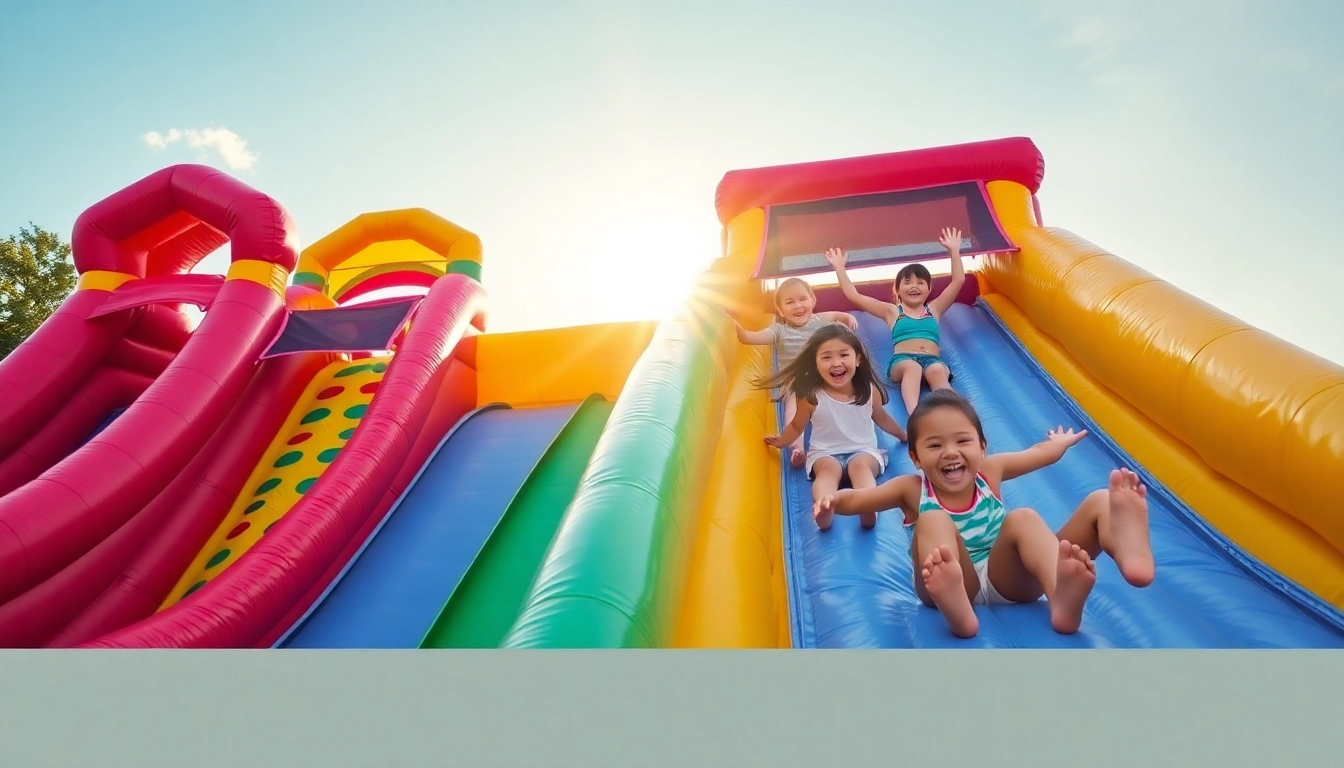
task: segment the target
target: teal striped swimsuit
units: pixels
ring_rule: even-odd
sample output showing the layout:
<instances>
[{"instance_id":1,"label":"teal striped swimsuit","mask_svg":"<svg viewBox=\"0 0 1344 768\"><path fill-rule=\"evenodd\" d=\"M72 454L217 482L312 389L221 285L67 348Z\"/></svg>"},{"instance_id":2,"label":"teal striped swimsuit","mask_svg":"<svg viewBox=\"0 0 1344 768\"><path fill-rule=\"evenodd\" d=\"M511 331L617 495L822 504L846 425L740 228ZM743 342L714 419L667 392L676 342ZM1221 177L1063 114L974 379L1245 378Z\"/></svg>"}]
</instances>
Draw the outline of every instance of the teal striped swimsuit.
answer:
<instances>
[{"instance_id":1,"label":"teal striped swimsuit","mask_svg":"<svg viewBox=\"0 0 1344 768\"><path fill-rule=\"evenodd\" d=\"M1005 505L993 492L982 474L977 473L975 480L975 492L972 503L968 509L957 511L948 509L938 500L929 480L924 477L918 509L919 514L940 510L947 512L953 521L968 550L972 563L976 565L988 558L991 548L999 536L1006 513ZM911 536L910 551L913 557L914 540Z\"/></svg>"}]
</instances>

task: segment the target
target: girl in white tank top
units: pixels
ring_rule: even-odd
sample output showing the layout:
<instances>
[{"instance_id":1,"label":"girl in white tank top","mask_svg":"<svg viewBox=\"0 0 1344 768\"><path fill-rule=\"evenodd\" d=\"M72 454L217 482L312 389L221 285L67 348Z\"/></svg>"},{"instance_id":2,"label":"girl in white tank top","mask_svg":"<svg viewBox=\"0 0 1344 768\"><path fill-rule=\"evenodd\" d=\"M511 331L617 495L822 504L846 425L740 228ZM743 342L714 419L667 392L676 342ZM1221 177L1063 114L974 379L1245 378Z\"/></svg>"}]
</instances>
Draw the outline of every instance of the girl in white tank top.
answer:
<instances>
[{"instance_id":1,"label":"girl in white tank top","mask_svg":"<svg viewBox=\"0 0 1344 768\"><path fill-rule=\"evenodd\" d=\"M813 481L812 494L814 502L836 491L846 475L854 489L873 487L886 465L886 454L879 449L874 424L904 443L906 433L883 407L887 401L887 394L860 340L853 331L841 325L831 325L816 331L796 359L772 378L755 383L763 389L781 385L792 391L797 401L797 413L781 434L765 438L766 443L777 448L786 448L802 434L808 423L812 423L812 434L805 464L806 475ZM819 512L814 518L821 531L830 529L833 513ZM861 527L872 528L876 521L876 514L859 516Z\"/></svg>"}]
</instances>

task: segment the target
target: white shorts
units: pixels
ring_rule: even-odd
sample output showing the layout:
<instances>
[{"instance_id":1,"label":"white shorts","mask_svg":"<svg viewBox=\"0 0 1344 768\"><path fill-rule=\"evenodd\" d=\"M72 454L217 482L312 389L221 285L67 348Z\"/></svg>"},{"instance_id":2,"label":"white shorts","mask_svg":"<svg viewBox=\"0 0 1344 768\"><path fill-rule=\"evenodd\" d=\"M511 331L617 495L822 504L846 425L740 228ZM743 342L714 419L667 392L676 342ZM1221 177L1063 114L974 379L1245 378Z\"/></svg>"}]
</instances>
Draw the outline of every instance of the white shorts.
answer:
<instances>
[{"instance_id":1,"label":"white shorts","mask_svg":"<svg viewBox=\"0 0 1344 768\"><path fill-rule=\"evenodd\" d=\"M861 453L874 457L878 462L878 471L874 474L879 475L886 469L886 458L885 451L864 449L856 452L834 454L823 451L808 451L806 458L805 471L809 480L813 479L813 467L818 460L828 456L838 461L843 472L847 469L848 465L853 458Z\"/></svg>"},{"instance_id":2,"label":"white shorts","mask_svg":"<svg viewBox=\"0 0 1344 768\"><path fill-rule=\"evenodd\" d=\"M976 565L974 569L978 579L979 591L972 600L972 604L989 605L1000 605L1013 604L1013 602L1005 598L995 589L990 580L988 572L989 558L987 557Z\"/></svg>"},{"instance_id":3,"label":"white shorts","mask_svg":"<svg viewBox=\"0 0 1344 768\"><path fill-rule=\"evenodd\" d=\"M1004 605L1013 604L1013 602L1002 596L993 586L989 579L988 570L989 559L987 558L974 566L980 590L971 598L972 605ZM913 576L917 581L922 578L917 567Z\"/></svg>"}]
</instances>

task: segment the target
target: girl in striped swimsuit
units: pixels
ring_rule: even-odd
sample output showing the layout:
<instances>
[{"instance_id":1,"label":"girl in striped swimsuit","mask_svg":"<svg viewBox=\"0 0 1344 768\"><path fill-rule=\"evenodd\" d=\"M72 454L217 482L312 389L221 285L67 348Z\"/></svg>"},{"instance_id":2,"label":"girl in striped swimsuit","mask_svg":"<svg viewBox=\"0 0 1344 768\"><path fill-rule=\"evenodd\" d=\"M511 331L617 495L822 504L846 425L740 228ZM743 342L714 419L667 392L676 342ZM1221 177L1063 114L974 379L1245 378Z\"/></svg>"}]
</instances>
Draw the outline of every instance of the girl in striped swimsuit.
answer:
<instances>
[{"instance_id":1,"label":"girl in striped swimsuit","mask_svg":"<svg viewBox=\"0 0 1344 768\"><path fill-rule=\"evenodd\" d=\"M915 590L922 602L941 611L954 635L965 638L975 636L979 622L972 605L1034 602L1044 596L1049 602L1052 628L1065 635L1079 630L1083 609L1096 578L1094 560L1104 551L1114 559L1127 583L1144 588L1155 578L1155 563L1150 546L1145 489L1134 473L1122 468L1110 472L1109 487L1090 493L1058 532L1052 532L1034 509L1007 509L1000 491L1001 483L1055 463L1087 433L1057 428L1042 442L1024 451L988 455L980 419L968 401L949 389L932 392L910 415L907 426L910 456L923 475L903 475L871 489L839 491L816 502L818 509L836 514L859 515L900 508L912 533L910 551L915 567Z\"/></svg>"}]
</instances>

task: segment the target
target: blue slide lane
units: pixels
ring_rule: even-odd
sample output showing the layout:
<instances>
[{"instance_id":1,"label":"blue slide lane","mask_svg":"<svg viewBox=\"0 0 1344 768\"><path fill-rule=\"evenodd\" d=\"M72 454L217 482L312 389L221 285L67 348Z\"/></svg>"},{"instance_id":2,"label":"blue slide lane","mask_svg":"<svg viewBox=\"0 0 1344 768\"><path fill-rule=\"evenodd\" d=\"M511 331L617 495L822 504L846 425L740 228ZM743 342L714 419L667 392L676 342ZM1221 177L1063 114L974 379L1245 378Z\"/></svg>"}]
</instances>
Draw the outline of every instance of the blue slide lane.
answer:
<instances>
[{"instance_id":1,"label":"blue slide lane","mask_svg":"<svg viewBox=\"0 0 1344 768\"><path fill-rule=\"evenodd\" d=\"M564 406L513 410L506 407L485 407L469 415L448 434L366 544L309 613L275 645L280 648L416 648L530 472L578 408L578 403Z\"/></svg>"},{"instance_id":2,"label":"blue slide lane","mask_svg":"<svg viewBox=\"0 0 1344 768\"><path fill-rule=\"evenodd\" d=\"M943 355L954 373L953 387L972 401L981 417L991 452L1017 451L1038 442L1056 425L1088 429L1090 434L1055 465L1003 484L1008 507L1034 507L1053 529L1058 529L1090 491L1105 487L1110 470L1121 465L1135 470L1147 486L1153 547L1158 566L1156 581L1144 590L1125 584L1112 560L1104 554L1097 560L1098 579L1078 633L1067 637L1051 631L1046 603L975 608L981 621L978 637L962 641L950 635L940 615L915 598L907 535L898 512L883 512L875 529L863 532L856 517L837 517L830 532L820 533L811 519L810 485L801 469L783 468L785 556L795 648L1344 648L1344 614L1267 569L1213 529L1120 450L1037 363L982 301L975 306L955 305L942 320ZM885 323L867 313L858 313L861 336L881 367L890 347ZM878 432L891 461L881 481L915 471L904 445ZM897 391L890 389L888 409L903 426L907 419Z\"/></svg>"}]
</instances>

